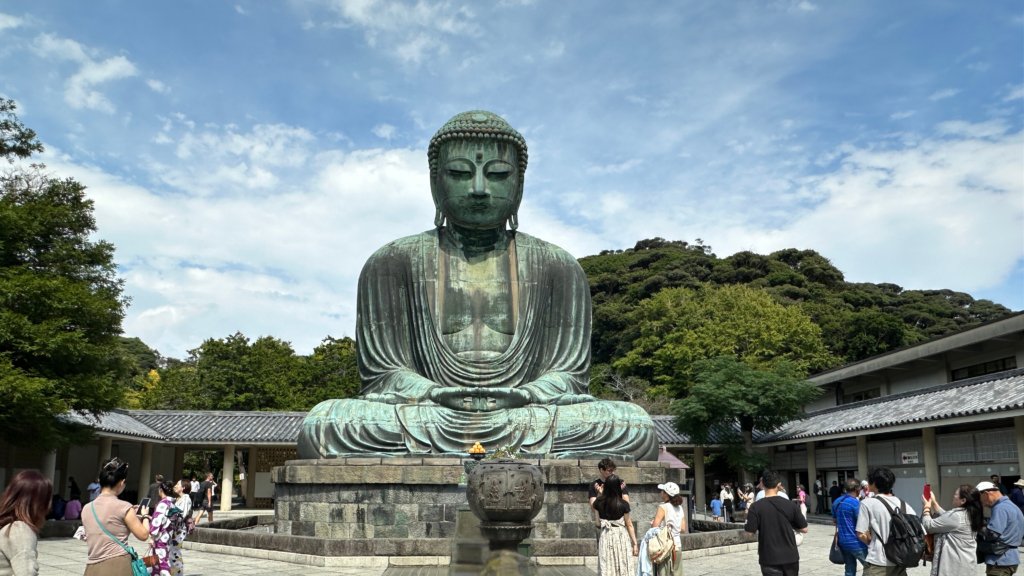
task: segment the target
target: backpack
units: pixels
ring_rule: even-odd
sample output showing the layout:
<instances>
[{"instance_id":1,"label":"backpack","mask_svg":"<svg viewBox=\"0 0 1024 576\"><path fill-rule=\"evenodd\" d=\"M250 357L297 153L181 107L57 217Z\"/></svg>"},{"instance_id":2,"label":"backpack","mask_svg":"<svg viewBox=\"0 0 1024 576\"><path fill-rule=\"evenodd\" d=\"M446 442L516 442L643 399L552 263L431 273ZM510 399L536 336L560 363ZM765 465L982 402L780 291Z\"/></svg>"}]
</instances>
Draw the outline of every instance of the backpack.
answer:
<instances>
[{"instance_id":1,"label":"backpack","mask_svg":"<svg viewBox=\"0 0 1024 576\"><path fill-rule=\"evenodd\" d=\"M925 552L925 533L920 520L916 515L906 514L906 503L901 500L899 509L894 509L881 497L875 496L883 505L890 514L889 537L883 544L885 555L888 561L902 567L917 567L923 557Z\"/></svg>"},{"instance_id":2,"label":"backpack","mask_svg":"<svg viewBox=\"0 0 1024 576\"><path fill-rule=\"evenodd\" d=\"M653 564L659 564L669 559L676 548L670 529L667 525L659 529L655 536L648 541L647 548L648 556Z\"/></svg>"}]
</instances>

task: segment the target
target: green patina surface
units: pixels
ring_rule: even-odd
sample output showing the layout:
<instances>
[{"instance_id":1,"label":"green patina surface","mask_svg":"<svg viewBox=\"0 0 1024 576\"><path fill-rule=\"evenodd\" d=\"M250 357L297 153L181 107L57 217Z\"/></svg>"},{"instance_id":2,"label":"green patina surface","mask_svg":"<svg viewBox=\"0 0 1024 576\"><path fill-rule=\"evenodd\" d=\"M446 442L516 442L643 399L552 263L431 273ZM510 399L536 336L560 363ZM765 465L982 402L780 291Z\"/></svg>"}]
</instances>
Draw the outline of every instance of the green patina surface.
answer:
<instances>
[{"instance_id":1,"label":"green patina surface","mask_svg":"<svg viewBox=\"0 0 1024 576\"><path fill-rule=\"evenodd\" d=\"M522 196L527 154L526 141L499 116L481 110L457 114L434 135L428 150L432 196L437 210L434 229L388 243L369 258L359 278L356 338L362 386L360 398L326 401L316 406L305 419L299 440L300 455L305 458L369 454L390 456L436 454L462 456L474 442L480 441L489 451L507 445L527 455L566 458L609 456L623 460L656 460L657 445L651 417L634 404L598 400L587 393L590 362L591 308L588 281L576 260L559 247L518 231L518 209Z\"/></svg>"}]
</instances>

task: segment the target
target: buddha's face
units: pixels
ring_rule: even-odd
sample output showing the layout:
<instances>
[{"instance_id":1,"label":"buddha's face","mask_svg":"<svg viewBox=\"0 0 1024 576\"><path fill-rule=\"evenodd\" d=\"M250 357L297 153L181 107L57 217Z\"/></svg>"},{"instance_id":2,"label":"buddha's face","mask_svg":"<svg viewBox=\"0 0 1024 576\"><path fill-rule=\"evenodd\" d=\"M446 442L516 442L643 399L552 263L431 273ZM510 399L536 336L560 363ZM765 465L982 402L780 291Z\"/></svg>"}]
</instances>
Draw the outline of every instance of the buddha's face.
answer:
<instances>
[{"instance_id":1,"label":"buddha's face","mask_svg":"<svg viewBox=\"0 0 1024 576\"><path fill-rule=\"evenodd\" d=\"M491 139L453 140L443 145L439 151L438 168L432 187L435 203L450 223L469 229L489 229L502 227L512 214L517 211L521 195L521 186L517 163L517 153L514 146Z\"/></svg>"}]
</instances>

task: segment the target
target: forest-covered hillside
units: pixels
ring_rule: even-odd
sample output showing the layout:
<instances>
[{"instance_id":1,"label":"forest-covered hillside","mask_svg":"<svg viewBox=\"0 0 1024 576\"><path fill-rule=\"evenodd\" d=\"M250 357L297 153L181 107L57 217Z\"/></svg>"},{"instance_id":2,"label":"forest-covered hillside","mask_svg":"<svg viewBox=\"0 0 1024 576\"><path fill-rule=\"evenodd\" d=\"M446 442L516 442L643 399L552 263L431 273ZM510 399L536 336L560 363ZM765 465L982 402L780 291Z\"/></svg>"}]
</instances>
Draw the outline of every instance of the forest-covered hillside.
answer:
<instances>
[{"instance_id":1,"label":"forest-covered hillside","mask_svg":"<svg viewBox=\"0 0 1024 576\"><path fill-rule=\"evenodd\" d=\"M656 238L639 241L632 249L606 251L579 259L590 281L594 307L593 360L599 377L612 366L618 374L649 376L630 368L636 364L623 360L632 352L634 356L645 325L643 303L650 303L654 295L669 288L707 290L730 285L741 285L769 294L776 303L804 312L820 329L821 341L832 356L827 362L809 365L811 371L858 360L1007 316L1013 311L989 300L976 300L969 294L946 289L906 290L896 284L851 283L826 257L811 250L785 249L765 256L745 251L721 259L699 239L694 243Z\"/></svg>"}]
</instances>

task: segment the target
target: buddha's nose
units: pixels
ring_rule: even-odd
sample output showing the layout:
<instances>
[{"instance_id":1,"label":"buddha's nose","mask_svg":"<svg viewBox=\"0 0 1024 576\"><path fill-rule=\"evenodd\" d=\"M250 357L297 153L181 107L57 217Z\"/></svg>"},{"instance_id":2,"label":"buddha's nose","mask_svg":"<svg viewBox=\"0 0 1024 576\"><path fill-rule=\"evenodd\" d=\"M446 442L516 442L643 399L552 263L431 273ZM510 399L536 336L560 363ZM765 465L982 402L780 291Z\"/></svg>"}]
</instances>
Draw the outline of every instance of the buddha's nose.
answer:
<instances>
[{"instance_id":1,"label":"buddha's nose","mask_svg":"<svg viewBox=\"0 0 1024 576\"><path fill-rule=\"evenodd\" d=\"M471 194L475 197L483 197L488 195L489 193L486 186L486 180L483 173L483 170L478 170L474 176Z\"/></svg>"}]
</instances>

